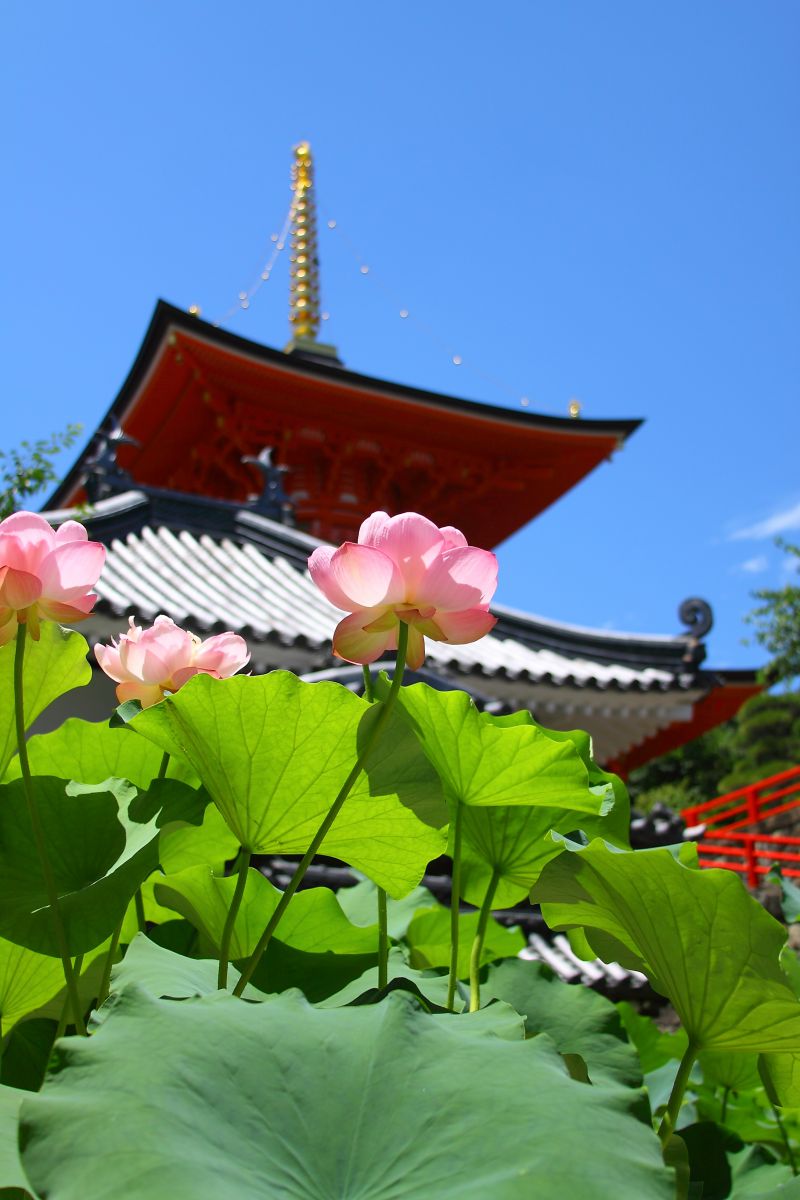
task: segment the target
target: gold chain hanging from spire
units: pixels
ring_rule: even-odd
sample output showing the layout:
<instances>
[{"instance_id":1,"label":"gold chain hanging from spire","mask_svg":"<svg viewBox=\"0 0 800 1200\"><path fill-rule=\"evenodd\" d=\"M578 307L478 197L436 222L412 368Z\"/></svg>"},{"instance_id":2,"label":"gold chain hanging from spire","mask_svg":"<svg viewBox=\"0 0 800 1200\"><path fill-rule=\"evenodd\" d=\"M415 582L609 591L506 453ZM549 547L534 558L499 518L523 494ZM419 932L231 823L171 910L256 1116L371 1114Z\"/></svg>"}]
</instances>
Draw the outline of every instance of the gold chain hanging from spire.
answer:
<instances>
[{"instance_id":1,"label":"gold chain hanging from spire","mask_svg":"<svg viewBox=\"0 0 800 1200\"><path fill-rule=\"evenodd\" d=\"M294 147L294 160L291 175L294 198L291 231L290 294L289 318L293 341L316 341L320 323L319 269L316 234L316 212L312 155L309 142L303 141Z\"/></svg>"}]
</instances>

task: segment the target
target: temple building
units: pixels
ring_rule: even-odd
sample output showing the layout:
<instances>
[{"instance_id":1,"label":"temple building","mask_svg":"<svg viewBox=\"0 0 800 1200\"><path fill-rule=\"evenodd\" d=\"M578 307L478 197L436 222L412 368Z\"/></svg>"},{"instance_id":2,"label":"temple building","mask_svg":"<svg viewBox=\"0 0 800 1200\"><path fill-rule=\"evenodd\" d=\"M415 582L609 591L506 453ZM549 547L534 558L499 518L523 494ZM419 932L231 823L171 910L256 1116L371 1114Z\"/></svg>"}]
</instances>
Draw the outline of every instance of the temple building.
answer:
<instances>
[{"instance_id":1,"label":"temple building","mask_svg":"<svg viewBox=\"0 0 800 1200\"><path fill-rule=\"evenodd\" d=\"M285 667L309 679L336 678L357 689L362 673L331 656L331 633L340 616L310 582L306 560L320 540L336 543L355 536L361 520L373 510L422 512L438 524L458 525L471 544L494 548L577 484L633 434L640 421L559 418L468 401L357 374L344 368L334 348L319 341L320 309L312 158L306 142L295 148L291 210L291 340L284 350L272 350L160 301L127 378L99 428L48 502L46 515L53 521L65 520L77 505L91 538L104 542L109 550L95 614L81 627L91 642L119 634L129 615L146 624L162 611L201 635L232 628L248 638L255 672ZM679 608L685 631L675 636L645 636L580 629L494 604L497 625L488 637L465 647L432 642L420 677L439 687L462 687L493 713L528 707L546 726L589 729L600 761L623 773L727 720L758 687L753 672L707 669L703 639L711 625L710 608L701 600L689 600ZM103 676L87 692L84 715L102 718L114 701Z\"/></svg>"}]
</instances>

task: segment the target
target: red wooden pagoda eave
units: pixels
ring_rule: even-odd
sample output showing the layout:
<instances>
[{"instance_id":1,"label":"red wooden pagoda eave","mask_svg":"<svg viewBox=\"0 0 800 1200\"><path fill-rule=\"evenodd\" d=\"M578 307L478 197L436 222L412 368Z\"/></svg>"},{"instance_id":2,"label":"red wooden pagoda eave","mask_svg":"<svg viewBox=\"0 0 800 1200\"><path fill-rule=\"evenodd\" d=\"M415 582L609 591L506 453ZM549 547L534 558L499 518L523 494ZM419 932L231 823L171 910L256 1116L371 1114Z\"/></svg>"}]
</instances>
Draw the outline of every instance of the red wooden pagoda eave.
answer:
<instances>
[{"instance_id":1,"label":"red wooden pagoda eave","mask_svg":"<svg viewBox=\"0 0 800 1200\"><path fill-rule=\"evenodd\" d=\"M275 446L277 462L287 467L285 486L294 503L298 525L333 542L354 536L361 518L374 509L423 511L439 524L458 524L472 543L490 547L505 539L556 500L612 453L638 425L639 421L589 421L550 417L460 400L357 375L333 364L269 349L226 332L160 302L134 366L107 417L140 445L120 447L119 462L139 483L241 502L259 486L256 474L241 458ZM70 504L82 499L82 456L50 503Z\"/></svg>"}]
</instances>

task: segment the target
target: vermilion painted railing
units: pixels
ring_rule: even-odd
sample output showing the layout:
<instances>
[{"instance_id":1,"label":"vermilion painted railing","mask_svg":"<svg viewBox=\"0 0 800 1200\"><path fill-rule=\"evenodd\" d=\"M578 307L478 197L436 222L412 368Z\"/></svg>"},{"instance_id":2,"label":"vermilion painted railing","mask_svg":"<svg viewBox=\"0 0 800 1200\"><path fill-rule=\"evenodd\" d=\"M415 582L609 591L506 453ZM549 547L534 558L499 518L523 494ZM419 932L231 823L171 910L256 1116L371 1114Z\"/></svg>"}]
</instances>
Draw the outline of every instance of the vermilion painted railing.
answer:
<instances>
[{"instance_id":1,"label":"vermilion painted railing","mask_svg":"<svg viewBox=\"0 0 800 1200\"><path fill-rule=\"evenodd\" d=\"M773 864L778 863L786 876L800 877L800 838L763 830L763 823L800 808L800 767L796 767L683 811L682 816L687 826L706 825L701 838L697 843L700 865L704 867L727 867L745 876L750 887L757 887L760 877L767 874Z\"/></svg>"}]
</instances>

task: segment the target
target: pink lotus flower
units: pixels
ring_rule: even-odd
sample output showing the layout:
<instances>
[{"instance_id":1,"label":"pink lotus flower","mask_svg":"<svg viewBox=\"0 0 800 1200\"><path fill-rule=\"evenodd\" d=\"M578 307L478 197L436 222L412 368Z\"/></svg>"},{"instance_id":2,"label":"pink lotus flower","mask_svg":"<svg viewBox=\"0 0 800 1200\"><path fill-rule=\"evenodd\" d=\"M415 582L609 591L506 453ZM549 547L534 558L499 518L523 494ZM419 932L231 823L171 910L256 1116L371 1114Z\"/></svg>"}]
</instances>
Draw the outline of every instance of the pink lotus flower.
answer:
<instances>
[{"instance_id":1,"label":"pink lotus flower","mask_svg":"<svg viewBox=\"0 0 800 1200\"><path fill-rule=\"evenodd\" d=\"M231 677L249 661L250 655L243 637L232 632L226 632L201 641L198 637L179 627L168 616L160 615L148 630L136 626L133 616L129 618L129 631L109 646L98 644L94 646L95 655L102 670L118 683L116 694L120 703L137 698L145 708L162 700L167 693L174 693L193 676L202 673L221 679Z\"/></svg>"},{"instance_id":2,"label":"pink lotus flower","mask_svg":"<svg viewBox=\"0 0 800 1200\"><path fill-rule=\"evenodd\" d=\"M38 641L40 618L62 622L75 622L83 619L91 612L97 597L92 591L104 564L106 551L102 544L88 541L86 529L76 521L67 521L56 530L39 514L23 511L11 515L0 522L0 645L7 644L16 634L18 625L27 624L32 637Z\"/></svg>"},{"instance_id":3,"label":"pink lotus flower","mask_svg":"<svg viewBox=\"0 0 800 1200\"><path fill-rule=\"evenodd\" d=\"M375 512L360 526L358 543L346 542L340 548L320 547L313 552L308 562L311 578L333 605L349 613L336 627L333 642L334 654L346 661L363 664L374 662L387 650L396 649L400 620L409 626L407 661L412 670L420 668L425 656L424 638L456 644L474 642L489 632L497 621L487 610L497 583L497 560L493 553L467 545L464 535L453 527L438 528L424 516L407 512L390 518L385 512Z\"/></svg>"}]
</instances>

